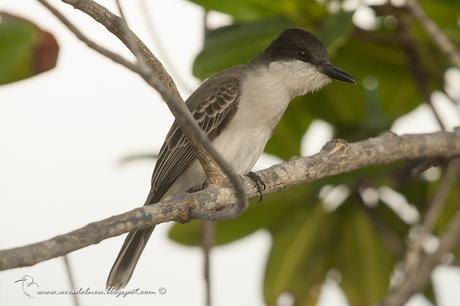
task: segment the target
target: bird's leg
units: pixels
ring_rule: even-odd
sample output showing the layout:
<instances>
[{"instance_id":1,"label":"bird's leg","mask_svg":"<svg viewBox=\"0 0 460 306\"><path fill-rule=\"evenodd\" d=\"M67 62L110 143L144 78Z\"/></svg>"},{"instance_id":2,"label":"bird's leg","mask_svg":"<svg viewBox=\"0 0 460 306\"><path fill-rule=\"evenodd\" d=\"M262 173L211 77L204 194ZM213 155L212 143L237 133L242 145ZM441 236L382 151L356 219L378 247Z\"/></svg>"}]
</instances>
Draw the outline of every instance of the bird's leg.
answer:
<instances>
[{"instance_id":1,"label":"bird's leg","mask_svg":"<svg viewBox=\"0 0 460 306\"><path fill-rule=\"evenodd\" d=\"M257 173L251 171L246 175L252 180L253 180L256 186L258 192L260 196L258 203L263 199L263 194L262 192L266 189L266 185L264 181L262 179Z\"/></svg>"}]
</instances>

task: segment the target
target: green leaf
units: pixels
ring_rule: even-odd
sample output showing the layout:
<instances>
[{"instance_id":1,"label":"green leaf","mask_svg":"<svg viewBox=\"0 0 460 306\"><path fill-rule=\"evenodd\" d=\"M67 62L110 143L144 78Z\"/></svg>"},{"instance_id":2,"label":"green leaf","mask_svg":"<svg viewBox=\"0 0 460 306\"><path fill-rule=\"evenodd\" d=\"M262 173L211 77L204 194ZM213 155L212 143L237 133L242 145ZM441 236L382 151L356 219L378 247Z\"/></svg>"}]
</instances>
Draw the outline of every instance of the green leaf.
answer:
<instances>
[{"instance_id":1,"label":"green leaf","mask_svg":"<svg viewBox=\"0 0 460 306\"><path fill-rule=\"evenodd\" d=\"M296 299L296 305L316 305L317 291L311 289L321 286L328 268L328 256L323 253L334 231L332 226L323 227L327 224L326 220L332 221L330 217L319 204L309 204L293 213L286 219L281 219L279 224L270 229L273 237L272 247L265 272L264 291L265 300L268 305L276 305L276 300L281 293L286 292L293 294Z\"/></svg>"},{"instance_id":2,"label":"green leaf","mask_svg":"<svg viewBox=\"0 0 460 306\"><path fill-rule=\"evenodd\" d=\"M336 267L342 274L342 287L351 306L356 306L375 305L388 291L390 276L395 264L395 258L384 245L367 217L357 204L350 202L346 202L337 213L341 215L341 222L338 226L342 229L340 237L337 242L338 245L334 251Z\"/></svg>"},{"instance_id":3,"label":"green leaf","mask_svg":"<svg viewBox=\"0 0 460 306\"><path fill-rule=\"evenodd\" d=\"M21 18L2 12L0 12L0 84L4 84L30 77L53 68L56 64L58 50L58 46L55 39L51 34L40 29L30 22Z\"/></svg>"}]
</instances>

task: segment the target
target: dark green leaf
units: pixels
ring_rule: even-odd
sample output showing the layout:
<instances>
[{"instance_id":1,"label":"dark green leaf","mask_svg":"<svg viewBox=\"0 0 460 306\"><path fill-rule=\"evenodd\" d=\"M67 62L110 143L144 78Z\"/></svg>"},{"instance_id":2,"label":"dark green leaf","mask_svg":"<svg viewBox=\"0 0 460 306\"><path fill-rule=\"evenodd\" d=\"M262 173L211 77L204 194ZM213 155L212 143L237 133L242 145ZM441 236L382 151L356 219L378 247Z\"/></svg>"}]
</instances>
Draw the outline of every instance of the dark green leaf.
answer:
<instances>
[{"instance_id":1,"label":"dark green leaf","mask_svg":"<svg viewBox=\"0 0 460 306\"><path fill-rule=\"evenodd\" d=\"M313 288L320 288L327 271L330 266L329 261L330 257L325 252L331 237L335 234L333 224L328 225L328 221L333 221L332 216L327 214L319 204L309 204L293 213L286 219L280 219L279 224L270 229L273 237L272 247L265 272L264 289L265 300L268 305L276 305L277 297L284 292L290 292L296 299L296 305L315 305L318 291ZM305 300L310 301L305 304Z\"/></svg>"},{"instance_id":2,"label":"dark green leaf","mask_svg":"<svg viewBox=\"0 0 460 306\"><path fill-rule=\"evenodd\" d=\"M334 251L336 268L342 273L342 281L341 285L351 306L362 306L373 305L379 301L388 291L390 276L394 268L395 258L384 245L368 218L363 211L358 205L352 202L347 202L336 212L340 215L341 221L337 226L341 229L340 234L336 241L337 245Z\"/></svg>"}]
</instances>

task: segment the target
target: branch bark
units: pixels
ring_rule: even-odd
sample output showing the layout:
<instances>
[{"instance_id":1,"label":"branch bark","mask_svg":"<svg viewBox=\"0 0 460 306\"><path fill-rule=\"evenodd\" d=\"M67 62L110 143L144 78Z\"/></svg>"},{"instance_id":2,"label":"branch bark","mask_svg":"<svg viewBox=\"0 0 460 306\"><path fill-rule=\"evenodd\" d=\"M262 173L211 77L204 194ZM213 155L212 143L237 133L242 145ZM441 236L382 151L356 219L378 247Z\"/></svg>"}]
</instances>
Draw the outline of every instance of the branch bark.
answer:
<instances>
[{"instance_id":1,"label":"branch bark","mask_svg":"<svg viewBox=\"0 0 460 306\"><path fill-rule=\"evenodd\" d=\"M354 143L349 144L342 140L334 140L327 143L319 153L310 157L305 157L278 164L256 173L264 180L266 187L264 194L274 193L284 189L304 183L374 165L386 164L401 160L408 160L434 157L455 158L460 156L460 130L454 132L441 132L430 134L408 135L398 136L390 132L378 137ZM117 236L132 230L137 230L150 227L157 224L172 221L187 222L198 217L209 220L219 220L223 219L220 211L230 209L238 203L232 188L212 185L201 191L176 195L153 205L137 208L125 213L92 223L66 234L55 237L45 241L21 247L0 251L0 270L32 265L56 257L61 256L78 249L94 244L111 237ZM252 198L259 196L258 192L251 178L241 177L247 194Z\"/></svg>"}]
</instances>

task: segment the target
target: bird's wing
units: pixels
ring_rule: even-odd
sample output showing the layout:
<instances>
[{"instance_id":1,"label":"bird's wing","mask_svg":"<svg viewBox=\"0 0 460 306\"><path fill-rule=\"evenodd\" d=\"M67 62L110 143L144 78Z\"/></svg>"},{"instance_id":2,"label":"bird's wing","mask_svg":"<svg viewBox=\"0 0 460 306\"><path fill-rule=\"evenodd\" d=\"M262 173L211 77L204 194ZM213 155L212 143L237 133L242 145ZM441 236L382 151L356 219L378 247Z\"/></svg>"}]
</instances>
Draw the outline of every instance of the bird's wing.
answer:
<instances>
[{"instance_id":1,"label":"bird's wing","mask_svg":"<svg viewBox=\"0 0 460 306\"><path fill-rule=\"evenodd\" d=\"M206 82L196 91L192 95L186 102L188 107L199 126L207 135L211 140L218 136L235 114L238 107L238 102L240 94L239 85L239 79L232 77L216 78L210 82ZM196 157L193 149L175 120L160 151L158 159L152 177L152 189L146 203L146 205L158 202L175 181L187 168Z\"/></svg>"}]
</instances>

